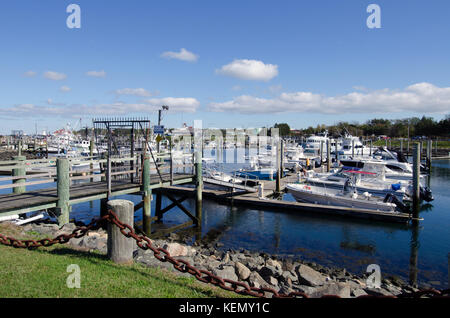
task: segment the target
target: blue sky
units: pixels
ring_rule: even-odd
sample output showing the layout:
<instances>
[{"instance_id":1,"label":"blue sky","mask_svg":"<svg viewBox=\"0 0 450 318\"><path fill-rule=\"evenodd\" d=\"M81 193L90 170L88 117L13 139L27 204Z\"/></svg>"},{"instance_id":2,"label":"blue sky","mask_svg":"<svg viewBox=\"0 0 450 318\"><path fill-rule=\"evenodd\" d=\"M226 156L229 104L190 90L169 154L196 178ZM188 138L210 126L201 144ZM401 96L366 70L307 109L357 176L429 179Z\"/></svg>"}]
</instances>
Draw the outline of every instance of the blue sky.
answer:
<instances>
[{"instance_id":1,"label":"blue sky","mask_svg":"<svg viewBox=\"0 0 450 318\"><path fill-rule=\"evenodd\" d=\"M127 1L71 0L25 1L2 1L0 13L0 37L2 46L0 64L0 134L9 133L11 129L22 129L26 131L61 128L68 122L74 125L81 117L83 125L90 124L92 116L147 116L156 122L158 108L165 102L172 110L163 117L166 126L179 127L184 122L191 126L196 118L203 120L204 127L219 127L223 128L272 126L275 122L287 122L293 129L335 123L341 120L362 122L371 118L401 118L425 115L440 119L450 112L450 59L449 22L450 2L443 0L373 1L233 1ZM68 29L66 7L73 2L81 7L81 29ZM378 4L381 9L381 29L368 29L366 7L372 3Z\"/></svg>"}]
</instances>

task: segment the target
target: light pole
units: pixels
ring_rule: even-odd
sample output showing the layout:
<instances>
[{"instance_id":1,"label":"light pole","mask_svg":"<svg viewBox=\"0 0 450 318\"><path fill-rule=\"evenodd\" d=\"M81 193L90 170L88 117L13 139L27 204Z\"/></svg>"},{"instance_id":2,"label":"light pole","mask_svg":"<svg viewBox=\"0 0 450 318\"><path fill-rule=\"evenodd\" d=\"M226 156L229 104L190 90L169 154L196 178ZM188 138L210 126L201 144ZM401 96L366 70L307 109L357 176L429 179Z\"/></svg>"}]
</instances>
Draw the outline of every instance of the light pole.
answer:
<instances>
[{"instance_id":1,"label":"light pole","mask_svg":"<svg viewBox=\"0 0 450 318\"><path fill-rule=\"evenodd\" d=\"M161 109L158 110L158 126L162 125L161 124L162 112L164 110L169 110L169 106L165 105L163 105L162 104ZM157 144L157 153L161 152L160 151L160 141L158 141Z\"/></svg>"}]
</instances>

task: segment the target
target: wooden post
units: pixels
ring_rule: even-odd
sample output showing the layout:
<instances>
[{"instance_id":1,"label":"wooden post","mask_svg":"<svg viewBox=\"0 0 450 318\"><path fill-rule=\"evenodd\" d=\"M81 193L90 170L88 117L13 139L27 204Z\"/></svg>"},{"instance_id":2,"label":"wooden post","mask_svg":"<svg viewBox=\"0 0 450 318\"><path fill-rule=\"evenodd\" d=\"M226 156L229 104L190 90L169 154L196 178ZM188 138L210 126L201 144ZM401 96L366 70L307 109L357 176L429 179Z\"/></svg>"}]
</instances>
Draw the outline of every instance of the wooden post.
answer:
<instances>
[{"instance_id":1,"label":"wooden post","mask_svg":"<svg viewBox=\"0 0 450 318\"><path fill-rule=\"evenodd\" d=\"M16 184L25 183L26 181L26 169L23 167L19 167L21 168L16 168L12 170L12 176L16 177L18 176L25 177L22 179L16 179L11 183ZM17 161L17 165L19 165L23 166L26 159L26 157L24 156L15 156L14 155L13 160ZM24 193L26 191L26 187L24 186L18 186L13 188L13 193L16 194Z\"/></svg>"},{"instance_id":2,"label":"wooden post","mask_svg":"<svg viewBox=\"0 0 450 318\"><path fill-rule=\"evenodd\" d=\"M323 140L321 140L320 143L320 150L319 148L320 154L320 162L322 165L323 161Z\"/></svg>"},{"instance_id":3,"label":"wooden post","mask_svg":"<svg viewBox=\"0 0 450 318\"><path fill-rule=\"evenodd\" d=\"M427 141L427 146L426 157L426 161L428 172L429 173L431 173L431 166L432 148L432 140L430 139L428 140Z\"/></svg>"},{"instance_id":4,"label":"wooden post","mask_svg":"<svg viewBox=\"0 0 450 318\"><path fill-rule=\"evenodd\" d=\"M372 156L372 154L373 148L372 150L373 146L373 142L371 138L370 143L370 156Z\"/></svg>"},{"instance_id":5,"label":"wooden post","mask_svg":"<svg viewBox=\"0 0 450 318\"><path fill-rule=\"evenodd\" d=\"M338 157L338 139L335 139L335 159L337 164L339 164Z\"/></svg>"},{"instance_id":6,"label":"wooden post","mask_svg":"<svg viewBox=\"0 0 450 318\"><path fill-rule=\"evenodd\" d=\"M331 142L329 138L327 141L327 172L330 172L331 166Z\"/></svg>"},{"instance_id":7,"label":"wooden post","mask_svg":"<svg viewBox=\"0 0 450 318\"><path fill-rule=\"evenodd\" d=\"M277 172L276 179L276 192L279 193L281 192L281 140L280 140L277 145L276 151L276 161L277 165L276 174Z\"/></svg>"},{"instance_id":8,"label":"wooden post","mask_svg":"<svg viewBox=\"0 0 450 318\"><path fill-rule=\"evenodd\" d=\"M354 145L354 139L352 139L352 158L354 158L354 148L355 150Z\"/></svg>"},{"instance_id":9,"label":"wooden post","mask_svg":"<svg viewBox=\"0 0 450 318\"><path fill-rule=\"evenodd\" d=\"M203 188L202 169L202 162L201 153L196 151L195 156L195 160L196 182L196 226L201 226L202 214L202 192Z\"/></svg>"},{"instance_id":10,"label":"wooden post","mask_svg":"<svg viewBox=\"0 0 450 318\"><path fill-rule=\"evenodd\" d=\"M69 167L69 160L66 158L57 158L57 193L58 201L57 199L58 219L58 223L60 227L65 224L69 223L69 208L70 190Z\"/></svg>"},{"instance_id":11,"label":"wooden post","mask_svg":"<svg viewBox=\"0 0 450 318\"><path fill-rule=\"evenodd\" d=\"M143 164L142 185L141 189L143 193L142 197L143 201L143 229L146 234L149 235L151 234L151 201L152 191L150 188L150 161L148 157L144 157Z\"/></svg>"},{"instance_id":12,"label":"wooden post","mask_svg":"<svg viewBox=\"0 0 450 318\"><path fill-rule=\"evenodd\" d=\"M133 261L133 251L136 243L132 237L128 238L121 233L119 227L109 222L108 223L108 234L107 243L108 257L114 262L118 264L131 264ZM111 200L107 202L109 210L110 208L117 216L120 221L133 227L134 217L134 206L133 202L126 200Z\"/></svg>"},{"instance_id":13,"label":"wooden post","mask_svg":"<svg viewBox=\"0 0 450 318\"><path fill-rule=\"evenodd\" d=\"M400 152L404 153L403 152L403 139L400 139Z\"/></svg>"},{"instance_id":14,"label":"wooden post","mask_svg":"<svg viewBox=\"0 0 450 318\"><path fill-rule=\"evenodd\" d=\"M413 216L414 218L418 218L419 207L420 199L420 143L415 143L413 154L413 191L412 196L413 194Z\"/></svg>"},{"instance_id":15,"label":"wooden post","mask_svg":"<svg viewBox=\"0 0 450 318\"><path fill-rule=\"evenodd\" d=\"M94 142L92 138L90 141L90 159L92 162L93 158L94 148ZM90 170L92 171L89 173L93 175L94 173L93 169L94 169L93 163L91 163L90 166ZM90 182L93 182L94 180L94 178L90 178Z\"/></svg>"}]
</instances>

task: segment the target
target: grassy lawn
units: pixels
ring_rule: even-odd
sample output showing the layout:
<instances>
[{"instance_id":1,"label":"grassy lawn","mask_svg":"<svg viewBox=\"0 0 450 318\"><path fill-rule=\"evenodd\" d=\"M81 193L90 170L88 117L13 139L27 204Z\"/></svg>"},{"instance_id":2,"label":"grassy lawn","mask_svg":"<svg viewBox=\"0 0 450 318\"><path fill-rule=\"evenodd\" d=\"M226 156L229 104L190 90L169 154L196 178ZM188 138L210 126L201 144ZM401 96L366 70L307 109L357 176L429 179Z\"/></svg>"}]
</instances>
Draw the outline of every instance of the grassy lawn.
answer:
<instances>
[{"instance_id":1,"label":"grassy lawn","mask_svg":"<svg viewBox=\"0 0 450 318\"><path fill-rule=\"evenodd\" d=\"M193 277L179 277L166 270L145 267L139 264L127 266L116 265L105 256L99 253L79 251L70 248L64 245L59 245L31 250L14 248L0 245L0 298L7 297L62 297L66 298L81 297L110 297L114 298L123 297L172 298L176 297L191 298L216 297L239 297L239 295L225 291L219 288L200 283ZM66 271L69 264L76 264L80 267L81 275L81 288L68 288L66 283L67 277L72 274ZM18 238L30 238L19 234L13 227L0 224L0 233Z\"/></svg>"}]
</instances>

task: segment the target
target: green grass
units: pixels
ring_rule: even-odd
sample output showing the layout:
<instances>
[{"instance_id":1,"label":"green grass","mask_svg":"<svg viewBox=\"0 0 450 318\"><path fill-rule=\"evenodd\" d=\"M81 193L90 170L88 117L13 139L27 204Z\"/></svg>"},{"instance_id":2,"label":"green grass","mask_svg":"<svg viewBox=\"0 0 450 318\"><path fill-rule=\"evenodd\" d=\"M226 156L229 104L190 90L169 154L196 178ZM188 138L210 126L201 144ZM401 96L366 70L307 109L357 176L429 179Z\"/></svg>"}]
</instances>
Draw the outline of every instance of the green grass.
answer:
<instances>
[{"instance_id":1,"label":"green grass","mask_svg":"<svg viewBox=\"0 0 450 318\"><path fill-rule=\"evenodd\" d=\"M0 245L0 298L15 297L71 298L76 297L110 297L114 298L123 297L172 298L176 297L191 298L216 297L238 297L239 295L225 291L219 288L198 282L194 277L180 277L168 271L161 269L145 267L139 264L125 266L115 264L100 253L74 250L64 245L59 245L31 250L14 248ZM69 275L66 268L71 264L76 264L80 267L81 275L81 288L68 288L66 282ZM15 233L14 229L0 226L0 233L7 235L14 235L18 239L21 233Z\"/></svg>"}]
</instances>

